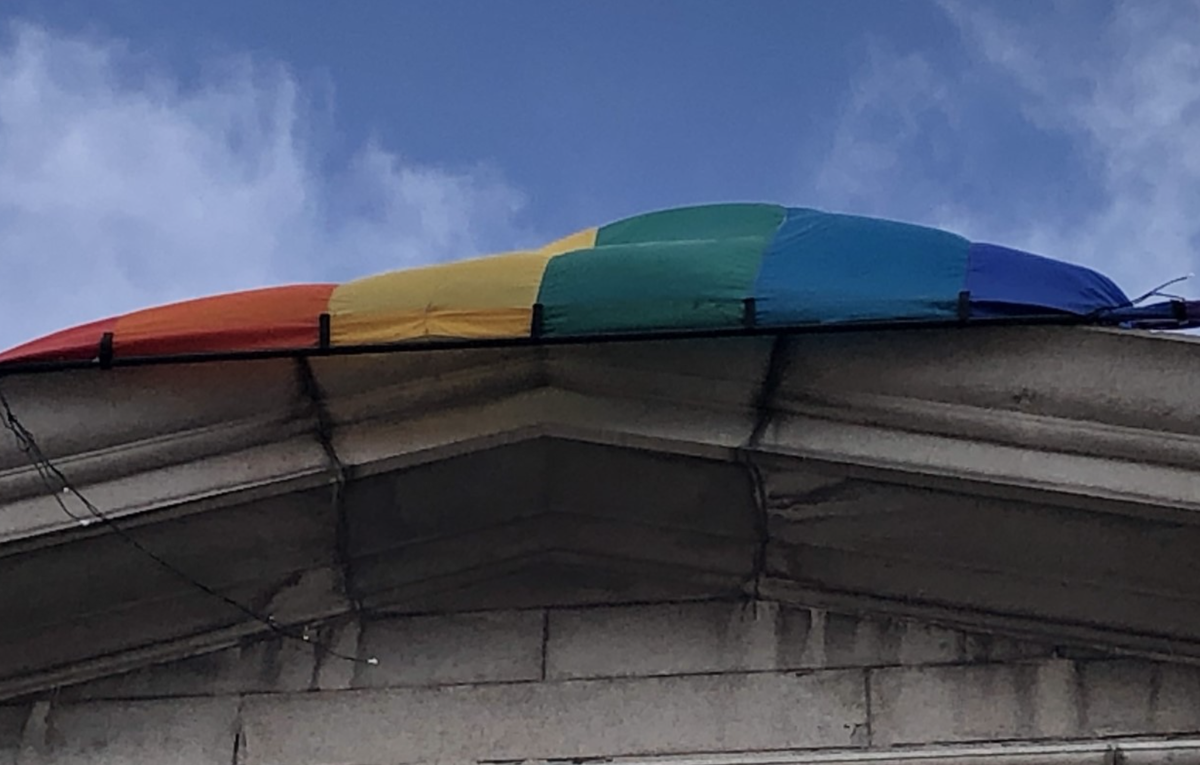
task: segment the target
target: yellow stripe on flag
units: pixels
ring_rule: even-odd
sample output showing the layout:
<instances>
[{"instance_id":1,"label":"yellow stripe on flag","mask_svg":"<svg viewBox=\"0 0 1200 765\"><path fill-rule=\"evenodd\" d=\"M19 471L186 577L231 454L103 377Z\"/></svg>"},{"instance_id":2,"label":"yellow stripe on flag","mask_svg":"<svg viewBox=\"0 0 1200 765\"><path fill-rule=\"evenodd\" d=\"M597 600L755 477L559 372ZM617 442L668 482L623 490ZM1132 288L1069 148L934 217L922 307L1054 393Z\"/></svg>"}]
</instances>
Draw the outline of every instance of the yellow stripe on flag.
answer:
<instances>
[{"instance_id":1,"label":"yellow stripe on flag","mask_svg":"<svg viewBox=\"0 0 1200 765\"><path fill-rule=\"evenodd\" d=\"M329 302L332 344L344 346L432 338L477 339L523 337L529 334L533 308L549 258L563 253L593 247L597 229L590 229L556 241L537 251L511 253L383 274L354 281L335 287Z\"/></svg>"}]
</instances>

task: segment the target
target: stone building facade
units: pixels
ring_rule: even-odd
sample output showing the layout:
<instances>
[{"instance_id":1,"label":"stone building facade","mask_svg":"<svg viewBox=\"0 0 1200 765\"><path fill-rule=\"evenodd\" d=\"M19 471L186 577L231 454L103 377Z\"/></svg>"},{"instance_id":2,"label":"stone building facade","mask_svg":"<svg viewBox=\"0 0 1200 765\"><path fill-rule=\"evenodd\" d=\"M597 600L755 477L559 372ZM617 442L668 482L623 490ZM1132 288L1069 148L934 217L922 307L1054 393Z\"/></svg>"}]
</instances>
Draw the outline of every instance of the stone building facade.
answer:
<instances>
[{"instance_id":1,"label":"stone building facade","mask_svg":"<svg viewBox=\"0 0 1200 765\"><path fill-rule=\"evenodd\" d=\"M81 493L118 525L72 521L11 443L0 453L0 763L151 763L273 765L610 761L686 765L817 763L1200 763L1200 404L1200 354L1193 340L1108 331L1002 329L755 338L264 361L34 375L0 380L17 416L72 481L66 507ZM241 612L197 584L245 606Z\"/></svg>"}]
</instances>

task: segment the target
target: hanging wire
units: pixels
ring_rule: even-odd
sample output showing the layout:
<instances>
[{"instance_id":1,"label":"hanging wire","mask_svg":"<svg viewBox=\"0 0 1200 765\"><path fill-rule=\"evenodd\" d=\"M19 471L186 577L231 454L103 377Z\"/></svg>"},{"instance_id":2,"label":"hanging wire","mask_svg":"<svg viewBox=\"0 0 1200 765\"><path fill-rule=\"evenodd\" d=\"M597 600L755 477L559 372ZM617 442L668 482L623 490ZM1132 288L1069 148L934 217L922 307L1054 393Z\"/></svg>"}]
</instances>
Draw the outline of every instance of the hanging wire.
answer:
<instances>
[{"instance_id":1,"label":"hanging wire","mask_svg":"<svg viewBox=\"0 0 1200 765\"><path fill-rule=\"evenodd\" d=\"M1162 297L1174 300L1183 300L1184 298L1174 295L1164 293L1161 291L1172 285L1186 281L1194 276L1191 272L1170 280L1156 287L1130 302L1130 305L1135 306L1152 297Z\"/></svg>"},{"instance_id":2,"label":"hanging wire","mask_svg":"<svg viewBox=\"0 0 1200 765\"><path fill-rule=\"evenodd\" d=\"M0 406L3 410L3 425L13 436L22 452L26 455L41 480L64 514L84 527L98 521L130 546L193 588L235 609L251 619L263 625L280 637L309 644L331 657L356 664L377 665L379 660L374 657L363 659L343 653L320 641L313 639L306 629L297 631L276 621L273 616L260 614L248 606L218 591L188 574L157 553L147 547L91 502L86 496L76 489L61 470L44 454L31 431L22 424L13 411L3 389L0 389ZM65 500L71 496L87 510L88 515L81 515L71 510Z\"/></svg>"}]
</instances>

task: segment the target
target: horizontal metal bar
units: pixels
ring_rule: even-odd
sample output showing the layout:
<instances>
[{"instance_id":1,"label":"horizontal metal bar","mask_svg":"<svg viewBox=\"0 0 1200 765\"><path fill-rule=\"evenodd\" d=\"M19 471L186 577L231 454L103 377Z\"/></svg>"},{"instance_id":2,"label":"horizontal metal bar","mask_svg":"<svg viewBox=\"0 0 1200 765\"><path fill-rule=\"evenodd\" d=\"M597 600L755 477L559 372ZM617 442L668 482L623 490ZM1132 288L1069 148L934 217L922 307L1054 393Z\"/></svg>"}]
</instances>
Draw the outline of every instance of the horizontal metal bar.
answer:
<instances>
[{"instance_id":1,"label":"horizontal metal bar","mask_svg":"<svg viewBox=\"0 0 1200 765\"><path fill-rule=\"evenodd\" d=\"M100 359L56 361L17 361L0 363L0 377L77 370L277 359L307 358L515 348L537 346L561 346L651 342L791 335L953 329L965 330L978 327L1053 326L1115 326L1096 317L1056 314L1024 317L975 318L965 324L957 320L868 321L843 323L715 328L699 330L673 330L603 333L586 335L523 337L484 339L441 339L341 346L170 354L147 356L112 357L105 366Z\"/></svg>"}]
</instances>

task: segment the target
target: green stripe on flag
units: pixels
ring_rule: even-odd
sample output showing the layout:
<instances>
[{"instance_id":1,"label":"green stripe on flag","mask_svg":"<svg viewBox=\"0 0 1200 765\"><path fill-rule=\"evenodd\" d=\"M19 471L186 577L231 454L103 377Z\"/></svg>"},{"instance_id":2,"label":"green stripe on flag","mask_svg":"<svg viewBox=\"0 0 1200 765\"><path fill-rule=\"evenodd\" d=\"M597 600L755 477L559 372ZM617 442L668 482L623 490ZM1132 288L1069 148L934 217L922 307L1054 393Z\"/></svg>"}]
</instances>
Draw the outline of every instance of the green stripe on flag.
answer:
<instances>
[{"instance_id":1,"label":"green stripe on flag","mask_svg":"<svg viewBox=\"0 0 1200 765\"><path fill-rule=\"evenodd\" d=\"M765 204L717 204L660 211L630 218L601 227L597 233L596 246L704 240L718 240L754 236L771 237L783 221L787 211L781 206Z\"/></svg>"},{"instance_id":2,"label":"green stripe on flag","mask_svg":"<svg viewBox=\"0 0 1200 765\"><path fill-rule=\"evenodd\" d=\"M538 296L543 308L543 331L547 336L595 333L736 326L742 322L743 301L755 281L768 237L755 236L729 239L614 245L564 254L549 261Z\"/></svg>"}]
</instances>

